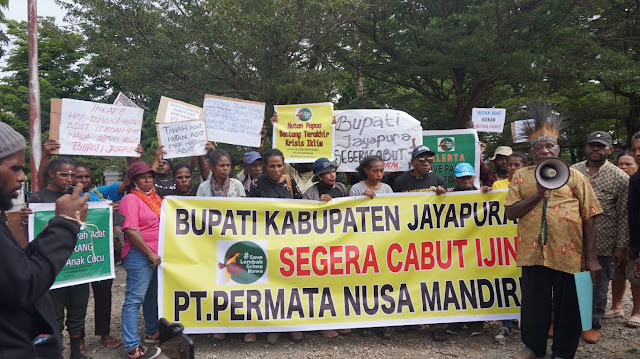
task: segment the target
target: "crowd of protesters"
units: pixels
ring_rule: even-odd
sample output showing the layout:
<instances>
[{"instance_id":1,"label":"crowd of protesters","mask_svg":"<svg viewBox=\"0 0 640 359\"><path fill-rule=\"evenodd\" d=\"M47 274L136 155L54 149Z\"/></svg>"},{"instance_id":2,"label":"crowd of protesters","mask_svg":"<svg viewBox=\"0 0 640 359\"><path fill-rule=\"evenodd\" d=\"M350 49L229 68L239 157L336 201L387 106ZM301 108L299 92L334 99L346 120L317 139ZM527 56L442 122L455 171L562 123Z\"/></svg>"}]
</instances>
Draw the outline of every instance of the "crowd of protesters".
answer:
<instances>
[{"instance_id":1,"label":"crowd of protesters","mask_svg":"<svg viewBox=\"0 0 640 359\"><path fill-rule=\"evenodd\" d=\"M144 345L158 343L157 267L163 260L158 254L160 210L163 198L168 195L210 197L257 197L326 201L349 196L375 196L397 192L430 192L441 195L447 192L444 178L431 169L435 153L425 145L414 148L411 155L411 169L403 173L385 174L383 158L374 155L362 158L356 173L346 178L337 173L338 165L324 157L312 163L288 165L281 150L273 149L248 151L243 155L241 172L234 174L234 158L227 152L207 143L207 155L194 158L187 164L174 164L163 157L163 148L158 146L152 165L128 157L129 166L123 181L107 186L92 187L89 165L61 157L50 160L52 151L60 147L58 142L50 140L45 143L39 178L46 186L30 196L28 203L57 203L75 186L83 189L77 195L88 194L88 201L108 200L114 202L114 209L125 218L120 225L124 235L121 257L127 275L125 295L122 310L122 337L111 334L111 280L91 283L95 302L95 334L108 349L123 346L128 358L156 358L160 352L159 347ZM600 320L624 316L621 302L629 280L634 304L627 326L640 328L640 261L634 263L640 249L640 240L630 240L640 231L640 175L635 175L640 161L640 133L633 137L633 148L617 156L617 167L606 160L614 152L611 137L605 132L595 132L585 142L588 160L575 166L571 173L584 172L586 203L597 209L594 230L609 231L597 238L607 238L605 245L596 241L597 261L605 274L597 277L594 289L594 332L583 332L584 340L590 343L598 342L597 330L602 326ZM488 191L509 188L508 217L519 218L549 192L533 186L531 190L513 178L524 179L531 162L525 153L512 151L511 147L499 146L489 160L490 166L480 160L480 188L474 185L476 171L471 163L458 163L454 168L455 191ZM545 336L552 331L563 343L558 345L557 357L573 357L577 346L575 336L564 333L579 327L580 318L566 315L568 303L560 300L554 286L553 309L546 317L523 312L523 342L526 348L514 358L534 358L544 354L542 328ZM84 325L89 297L89 283L49 291L57 324L53 333L59 334L66 328L70 338L70 358L86 358ZM431 330L433 340L442 341L466 328L471 336L483 332L483 322L433 324ZM554 137L537 133L531 149L534 162L560 152ZM507 340L515 323L511 320L504 320L494 339L500 341ZM377 331L382 338L391 338L390 328L362 329L362 335L372 335ZM350 333L349 329L321 330L323 337L330 338ZM140 306L142 310L145 327L143 340L137 333ZM610 309L605 308L609 280L612 284L613 303ZM528 271L524 280L539 285L538 272ZM282 333L268 333L265 340L272 345L279 341ZM25 207L21 212L21 224L26 227L31 210ZM197 187L194 182L194 163L199 167L202 182ZM538 265L534 260L532 270L551 269L550 275L565 271ZM303 341L303 332L290 332L292 341ZM256 342L256 334L244 334L244 342ZM526 296L523 300L523 308L534 306ZM225 340L225 333L214 333L213 339ZM531 300L543 300L540 293L531 293ZM615 220L616 232L609 226ZM572 177L571 182L584 177ZM566 319L576 322L566 325ZM556 326L561 317L561 327Z\"/></svg>"}]
</instances>

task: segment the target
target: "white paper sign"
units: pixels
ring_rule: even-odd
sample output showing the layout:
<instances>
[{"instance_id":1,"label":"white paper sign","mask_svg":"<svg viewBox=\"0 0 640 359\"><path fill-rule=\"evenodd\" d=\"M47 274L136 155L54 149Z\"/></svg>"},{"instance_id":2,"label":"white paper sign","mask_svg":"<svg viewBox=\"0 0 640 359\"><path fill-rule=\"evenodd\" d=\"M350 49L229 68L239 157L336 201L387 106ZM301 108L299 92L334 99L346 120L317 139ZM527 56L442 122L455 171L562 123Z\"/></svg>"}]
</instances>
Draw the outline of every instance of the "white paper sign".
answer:
<instances>
[{"instance_id":1,"label":"white paper sign","mask_svg":"<svg viewBox=\"0 0 640 359\"><path fill-rule=\"evenodd\" d=\"M253 147L259 147L261 140L261 132L264 120L265 104L263 103L235 99L209 95L206 95L203 106L205 112L204 117L206 124L208 136L210 141Z\"/></svg>"},{"instance_id":2,"label":"white paper sign","mask_svg":"<svg viewBox=\"0 0 640 359\"><path fill-rule=\"evenodd\" d=\"M511 122L512 136L513 143L525 143L529 141L527 137L524 132L524 127L527 122L532 122L535 120L531 119L527 119L529 120L522 120Z\"/></svg>"},{"instance_id":3,"label":"white paper sign","mask_svg":"<svg viewBox=\"0 0 640 359\"><path fill-rule=\"evenodd\" d=\"M59 139L61 145L59 154L95 156L111 156L140 157L135 150L140 142L141 130L143 119L143 109L68 99L62 99Z\"/></svg>"},{"instance_id":4,"label":"white paper sign","mask_svg":"<svg viewBox=\"0 0 640 359\"><path fill-rule=\"evenodd\" d=\"M206 154L205 146L207 142L207 135L204 121L184 121L182 122L157 124L157 131L160 144L164 145L164 149L167 153L163 155L163 158L168 159L179 157L199 156Z\"/></svg>"},{"instance_id":5,"label":"white paper sign","mask_svg":"<svg viewBox=\"0 0 640 359\"><path fill-rule=\"evenodd\" d=\"M380 155L385 161L385 171L404 171L409 170L410 152L413 148L422 144L422 127L419 121L403 111L378 109L357 109L355 110L337 110L333 112L337 123L335 127L335 144L334 157L339 165L338 171L345 172L354 172L362 159L370 155Z\"/></svg>"},{"instance_id":6,"label":"white paper sign","mask_svg":"<svg viewBox=\"0 0 640 359\"><path fill-rule=\"evenodd\" d=\"M495 132L499 133L503 132L504 125L506 114L506 109L498 108L472 108L472 121L475 129L479 132Z\"/></svg>"},{"instance_id":7,"label":"white paper sign","mask_svg":"<svg viewBox=\"0 0 640 359\"><path fill-rule=\"evenodd\" d=\"M156 118L156 123L172 123L186 121L195 121L203 119L203 109L197 106L163 96L162 95Z\"/></svg>"}]
</instances>

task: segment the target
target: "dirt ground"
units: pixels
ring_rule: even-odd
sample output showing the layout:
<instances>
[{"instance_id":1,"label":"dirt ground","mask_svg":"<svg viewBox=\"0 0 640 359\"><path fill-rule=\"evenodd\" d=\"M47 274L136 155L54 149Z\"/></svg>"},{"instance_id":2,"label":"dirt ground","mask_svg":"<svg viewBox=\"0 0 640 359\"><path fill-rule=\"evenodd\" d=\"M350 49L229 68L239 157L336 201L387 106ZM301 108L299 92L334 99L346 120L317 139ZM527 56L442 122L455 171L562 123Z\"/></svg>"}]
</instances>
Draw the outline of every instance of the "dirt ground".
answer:
<instances>
[{"instance_id":1,"label":"dirt ground","mask_svg":"<svg viewBox=\"0 0 640 359\"><path fill-rule=\"evenodd\" d=\"M503 345L495 341L493 336L500 326L500 322L486 322L482 335L471 337L463 332L449 336L449 340L444 342L432 342L430 329L426 326L406 330L394 328L391 339L386 340L378 337L362 337L359 330L354 330L351 334L333 339L325 339L317 332L306 332L304 341L295 344L285 335L277 345L268 345L265 341L265 335L258 335L258 339L255 343L244 344L241 335L228 335L225 341L217 341L209 336L201 335L191 336L195 343L195 357L207 359L254 358L415 358L479 358L494 359L511 358L512 354L522 348L519 331L515 330ZM619 358L623 359L640 358L640 330L624 327L625 318L616 318L604 321L601 339L597 344L588 344L581 341L575 358L598 359ZM113 290L113 303L111 332L113 336L121 336L120 314L124 295L126 273L121 266L117 266ZM115 349L108 349L102 346L96 336L88 335L86 339L87 353L92 359L126 358L122 347ZM93 294L88 305L86 332L89 334L94 332ZM625 294L624 304L625 314L629 315L632 304L629 289ZM68 339L65 335L65 346L68 347ZM64 357L69 355L66 347ZM141 325L139 333L143 333ZM549 354L551 342L549 339Z\"/></svg>"}]
</instances>

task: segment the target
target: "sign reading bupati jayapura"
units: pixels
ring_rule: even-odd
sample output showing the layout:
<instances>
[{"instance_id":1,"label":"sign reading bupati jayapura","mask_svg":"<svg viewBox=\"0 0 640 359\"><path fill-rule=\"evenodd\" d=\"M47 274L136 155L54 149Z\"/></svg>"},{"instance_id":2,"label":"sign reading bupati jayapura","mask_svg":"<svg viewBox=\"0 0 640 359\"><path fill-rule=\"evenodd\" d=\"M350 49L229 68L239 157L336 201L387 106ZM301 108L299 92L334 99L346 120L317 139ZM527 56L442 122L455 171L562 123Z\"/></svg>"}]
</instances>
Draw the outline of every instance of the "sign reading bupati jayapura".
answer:
<instances>
[{"instance_id":1,"label":"sign reading bupati jayapura","mask_svg":"<svg viewBox=\"0 0 640 359\"><path fill-rule=\"evenodd\" d=\"M411 157L411 152L413 148L422 144L422 129L420 121L402 111L382 109L354 109L352 110L338 110L334 111L336 121L335 130L335 148L334 153L335 159L339 165L338 171L345 172L355 172L359 164L367 155L378 155L382 157L385 163L385 171L395 172L408 170Z\"/></svg>"}]
</instances>

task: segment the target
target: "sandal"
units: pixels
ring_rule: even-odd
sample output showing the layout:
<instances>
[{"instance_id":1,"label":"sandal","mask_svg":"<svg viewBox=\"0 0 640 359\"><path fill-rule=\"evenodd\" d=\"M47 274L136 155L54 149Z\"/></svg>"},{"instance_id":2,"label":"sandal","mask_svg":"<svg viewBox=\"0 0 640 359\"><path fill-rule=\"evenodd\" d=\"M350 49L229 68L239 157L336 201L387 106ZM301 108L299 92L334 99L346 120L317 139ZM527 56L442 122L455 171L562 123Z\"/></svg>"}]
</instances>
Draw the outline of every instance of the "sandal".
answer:
<instances>
[{"instance_id":1,"label":"sandal","mask_svg":"<svg viewBox=\"0 0 640 359\"><path fill-rule=\"evenodd\" d=\"M604 314L603 317L603 319L611 319L624 316L624 312L623 310L619 311L614 311L611 309L607 309Z\"/></svg>"},{"instance_id":2,"label":"sandal","mask_svg":"<svg viewBox=\"0 0 640 359\"><path fill-rule=\"evenodd\" d=\"M626 322L626 326L632 328L640 328L640 316L633 316Z\"/></svg>"},{"instance_id":3,"label":"sandal","mask_svg":"<svg viewBox=\"0 0 640 359\"><path fill-rule=\"evenodd\" d=\"M101 336L100 341L100 343L104 346L109 349L114 349L118 347L123 343L121 338L114 338L109 335L105 336Z\"/></svg>"}]
</instances>

